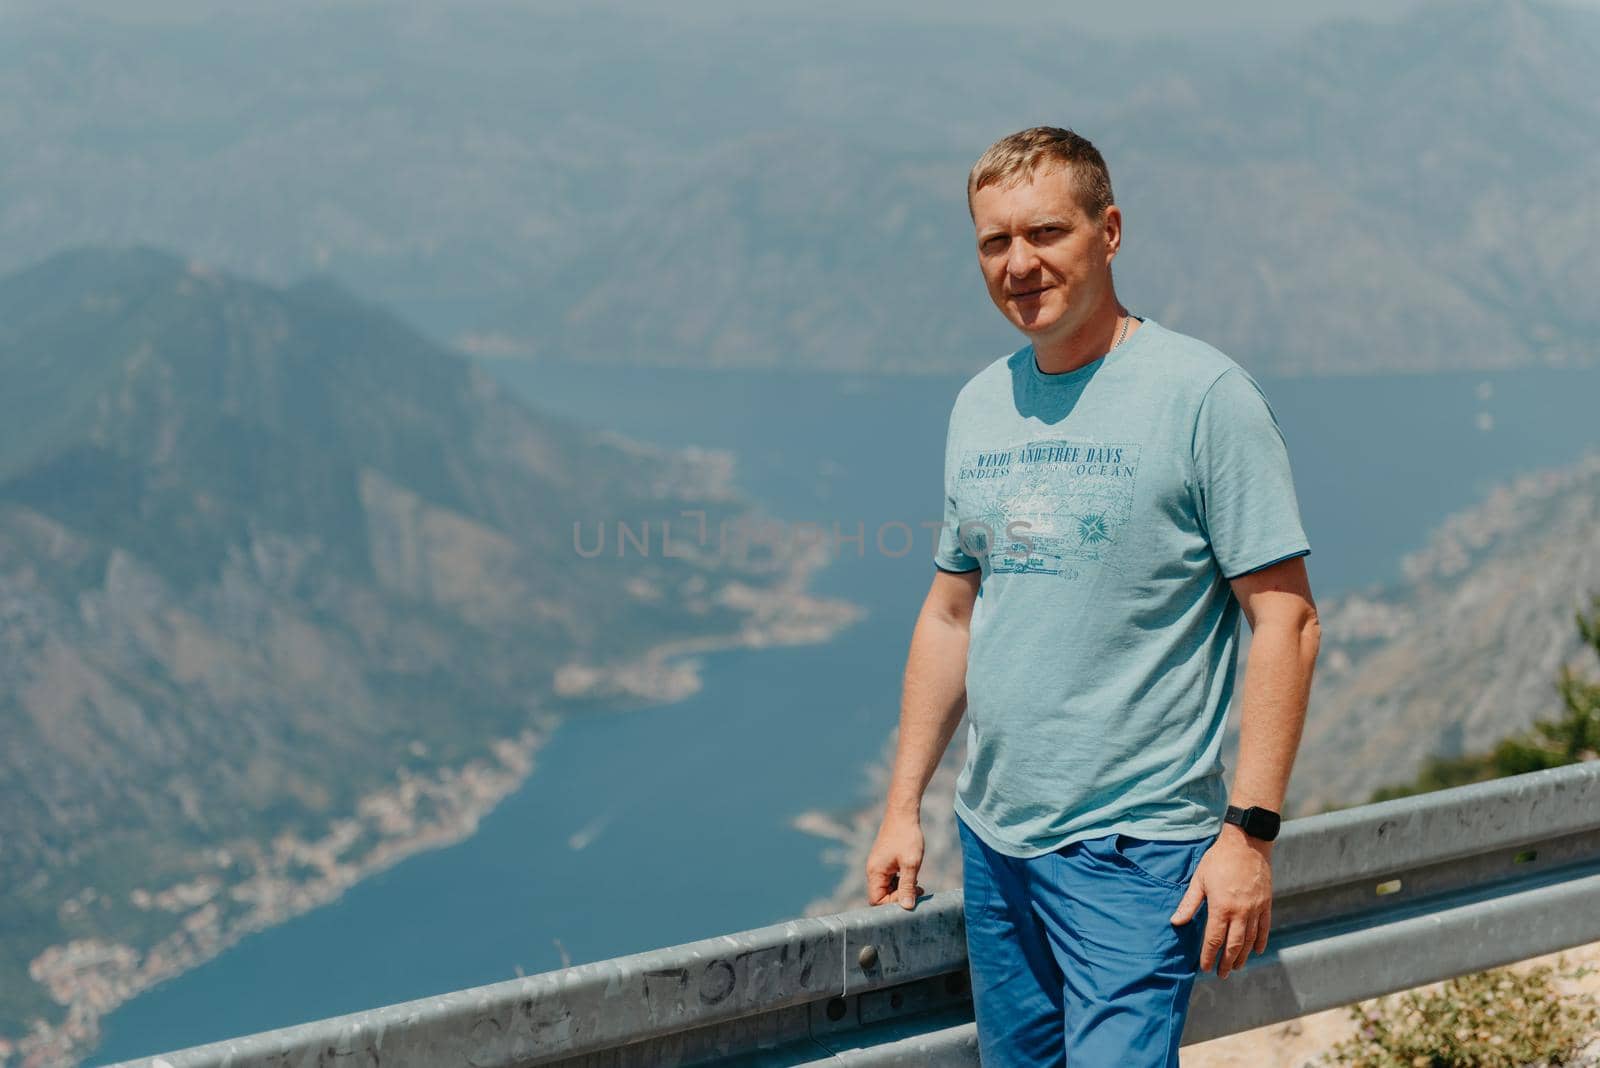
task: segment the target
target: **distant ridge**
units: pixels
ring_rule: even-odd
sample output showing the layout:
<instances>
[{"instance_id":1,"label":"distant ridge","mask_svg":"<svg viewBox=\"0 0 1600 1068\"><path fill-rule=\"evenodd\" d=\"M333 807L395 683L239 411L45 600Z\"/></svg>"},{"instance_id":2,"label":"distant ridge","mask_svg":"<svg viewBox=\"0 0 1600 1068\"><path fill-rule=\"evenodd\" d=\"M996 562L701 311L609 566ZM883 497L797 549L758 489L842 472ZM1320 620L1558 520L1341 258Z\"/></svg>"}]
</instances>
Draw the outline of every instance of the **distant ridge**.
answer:
<instances>
[{"instance_id":1,"label":"distant ridge","mask_svg":"<svg viewBox=\"0 0 1600 1068\"><path fill-rule=\"evenodd\" d=\"M1017 344L980 285L962 191L968 166L995 137L1038 121L1073 126L1105 150L1127 225L1116 267L1119 292L1133 310L1213 343L1257 373L1331 375L1591 364L1600 352L1600 311L1589 292L1600 273L1600 221L1592 192L1600 164L1600 8L1529 0L1455 0L1412 7L1380 23L1343 18L1270 44L1154 33L1108 40L1087 27L931 24L912 18L852 21L848 34L826 16L683 20L680 13L545 12L476 4L402 20L360 4L310 21L273 7L236 21L143 27L20 14L7 20L8 94L29 121L7 132L7 213L0 220L0 270L55 252L61 234L135 236L286 283L312 269L332 272L458 347L495 358L891 374L974 371ZM223 53L226 71L196 66L192 56ZM96 72L61 92L60 70Z\"/></svg>"}]
</instances>

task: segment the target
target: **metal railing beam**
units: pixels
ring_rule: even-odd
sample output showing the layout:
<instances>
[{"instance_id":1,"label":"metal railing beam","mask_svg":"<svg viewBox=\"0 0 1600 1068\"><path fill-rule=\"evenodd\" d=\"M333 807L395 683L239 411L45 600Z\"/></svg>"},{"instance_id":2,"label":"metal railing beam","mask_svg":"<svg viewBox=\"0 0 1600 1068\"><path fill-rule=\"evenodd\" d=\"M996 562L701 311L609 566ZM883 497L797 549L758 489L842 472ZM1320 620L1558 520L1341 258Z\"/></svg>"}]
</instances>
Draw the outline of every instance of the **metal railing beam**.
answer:
<instances>
[{"instance_id":1,"label":"metal railing beam","mask_svg":"<svg viewBox=\"0 0 1600 1068\"><path fill-rule=\"evenodd\" d=\"M976 1064L961 892L945 891L927 897L911 912L890 904L786 923L272 1031L127 1063L149 1068L290 1068L323 1063L520 1068L559 1063L589 1068L704 1064ZM1275 852L1274 928L1268 950L1224 981L1205 974L1197 981L1183 1041L1193 1043L1600 939L1600 762L1590 762L1288 821Z\"/></svg>"}]
</instances>

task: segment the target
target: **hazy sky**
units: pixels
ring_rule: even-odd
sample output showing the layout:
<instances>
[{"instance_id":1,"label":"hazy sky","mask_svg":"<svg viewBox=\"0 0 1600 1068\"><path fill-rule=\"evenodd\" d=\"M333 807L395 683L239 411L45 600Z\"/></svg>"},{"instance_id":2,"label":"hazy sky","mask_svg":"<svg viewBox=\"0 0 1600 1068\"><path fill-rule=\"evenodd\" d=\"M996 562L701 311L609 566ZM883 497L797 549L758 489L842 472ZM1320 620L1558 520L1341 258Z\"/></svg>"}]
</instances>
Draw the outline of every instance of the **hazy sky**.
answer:
<instances>
[{"instance_id":1,"label":"hazy sky","mask_svg":"<svg viewBox=\"0 0 1600 1068\"><path fill-rule=\"evenodd\" d=\"M1400 16L1419 0L1304 0L1292 4L1274 0L1219 0L1201 5L1189 0L1122 0L1118 3L1066 3L1056 0L1015 0L989 8L966 0L768 0L752 5L742 0L678 0L673 9L675 13L747 14L751 11L801 13L844 19L865 15L904 17L912 20L1005 23L1043 21L1091 27L1106 35L1163 30L1295 29L1341 15L1386 20ZM607 6L623 10L661 10L648 0L613 0Z\"/></svg>"},{"instance_id":2,"label":"hazy sky","mask_svg":"<svg viewBox=\"0 0 1600 1068\"><path fill-rule=\"evenodd\" d=\"M1288 5L1280 0L1218 0L1204 5L1188 0L1122 0L1118 3L1064 3L1059 0L1015 0L989 9L968 0L757 0L675 0L670 7L656 0L493 0L495 6L523 7L536 11L610 11L694 20L700 18L747 18L770 14L808 16L845 22L859 18L890 17L919 22L1017 23L1036 22L1077 25L1108 35L1157 31L1291 31L1337 16L1389 21L1415 5L1419 0L1306 0ZM146 0L136 5L68 0L68 5L122 21L157 21L237 6L259 8L257 0ZM297 5L317 7L381 6L391 8L460 6L463 0L290 0ZM66 6L54 0L0 0L0 14L44 7Z\"/></svg>"},{"instance_id":3,"label":"hazy sky","mask_svg":"<svg viewBox=\"0 0 1600 1068\"><path fill-rule=\"evenodd\" d=\"M1078 26L1102 36L1124 36L1155 32L1280 37L1332 19L1353 19L1378 23L1394 21L1427 0L1301 0L1295 4L1274 0L1216 0L1203 4L1188 0L1120 0L1116 3L1074 3L1061 0L1014 0L989 8L969 0L755 0L673 0L670 5L658 0L275 0L276 9L366 7L391 10L399 17L408 9L458 9L463 6L513 7L539 12L590 12L600 15L636 15L690 22L698 20L756 19L772 15L834 21L842 26L859 19L905 19L908 23L1039 24ZM76 9L91 12L100 20L147 23L212 17L232 9L262 13L263 0L143 0L135 5L113 0L0 0L0 19L34 10ZM1600 0L1555 0L1579 7L1600 7Z\"/></svg>"}]
</instances>

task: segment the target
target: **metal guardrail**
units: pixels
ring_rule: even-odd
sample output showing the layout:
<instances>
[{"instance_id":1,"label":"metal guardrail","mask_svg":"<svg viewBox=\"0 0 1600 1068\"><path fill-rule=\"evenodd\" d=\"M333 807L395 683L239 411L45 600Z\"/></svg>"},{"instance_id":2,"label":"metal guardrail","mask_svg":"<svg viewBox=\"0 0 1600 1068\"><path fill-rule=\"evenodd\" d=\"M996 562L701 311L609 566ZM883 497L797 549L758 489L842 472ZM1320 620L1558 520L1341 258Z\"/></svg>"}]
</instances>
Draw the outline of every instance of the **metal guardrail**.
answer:
<instances>
[{"instance_id":1,"label":"metal guardrail","mask_svg":"<svg viewBox=\"0 0 1600 1068\"><path fill-rule=\"evenodd\" d=\"M968 984L961 891L932 893L909 912L893 904L804 919L125 1062L143 1068L299 1068L313 1065L508 1068L553 1064L613 1068L714 1063L766 1068L784 1065L978 1065L978 1052ZM1268 950L1225 980L1203 974L1196 983L1183 1042L1188 1044L1600 940L1600 760L1288 821L1274 853L1273 929Z\"/></svg>"}]
</instances>

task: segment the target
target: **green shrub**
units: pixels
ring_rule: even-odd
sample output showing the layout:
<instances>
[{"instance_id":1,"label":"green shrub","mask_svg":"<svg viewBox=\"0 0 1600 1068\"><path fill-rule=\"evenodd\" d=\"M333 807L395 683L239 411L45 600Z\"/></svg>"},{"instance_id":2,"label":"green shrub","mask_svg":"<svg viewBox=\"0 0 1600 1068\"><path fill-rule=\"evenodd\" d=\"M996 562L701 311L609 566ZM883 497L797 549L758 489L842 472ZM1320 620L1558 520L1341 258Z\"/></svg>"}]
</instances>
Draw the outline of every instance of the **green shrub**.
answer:
<instances>
[{"instance_id":1,"label":"green shrub","mask_svg":"<svg viewBox=\"0 0 1600 1068\"><path fill-rule=\"evenodd\" d=\"M1518 1068L1532 1065L1567 1066L1600 1028L1600 1009L1588 995L1565 995L1551 984L1552 966L1541 965L1521 971L1499 968L1451 979L1434 992L1409 991L1348 1007L1359 1032L1332 1047L1317 1064L1358 1068ZM1558 973L1565 978L1578 978L1594 969Z\"/></svg>"},{"instance_id":2,"label":"green shrub","mask_svg":"<svg viewBox=\"0 0 1600 1068\"><path fill-rule=\"evenodd\" d=\"M1501 740L1491 751L1451 756L1428 757L1414 782L1385 786L1373 791L1368 800L1372 803L1595 759L1600 755L1600 683L1588 681L1563 664L1555 686L1564 706L1560 718L1536 720L1531 729ZM1591 613L1577 612L1574 617L1583 643L1600 657L1600 595L1590 594ZM1332 811L1341 806L1332 806L1322 811Z\"/></svg>"}]
</instances>

